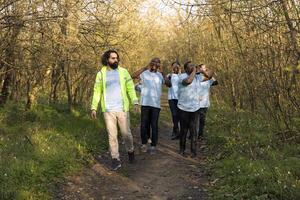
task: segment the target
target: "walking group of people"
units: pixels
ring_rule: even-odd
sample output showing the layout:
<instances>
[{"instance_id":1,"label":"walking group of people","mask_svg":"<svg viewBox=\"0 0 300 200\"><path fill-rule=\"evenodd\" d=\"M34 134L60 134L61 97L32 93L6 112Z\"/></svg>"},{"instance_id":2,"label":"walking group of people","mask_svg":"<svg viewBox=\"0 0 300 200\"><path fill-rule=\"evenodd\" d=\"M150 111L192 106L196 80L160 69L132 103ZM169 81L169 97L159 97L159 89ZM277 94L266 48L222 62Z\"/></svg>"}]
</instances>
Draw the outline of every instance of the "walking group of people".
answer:
<instances>
[{"instance_id":1,"label":"walking group of people","mask_svg":"<svg viewBox=\"0 0 300 200\"><path fill-rule=\"evenodd\" d=\"M197 141L203 137L203 133L205 122L205 114L210 104L209 97L209 90L212 85L216 85L217 81L213 77L213 71L207 68L204 64L196 65L188 61L184 65L184 72L181 73L181 65L177 62L172 63L172 73L165 76L162 69L160 58L153 58L147 66L138 70L131 75L126 69L118 65L120 59L118 53L113 50L108 50L102 56L102 69L97 73L94 87L94 91L91 108L91 117L96 120L98 104L100 103L109 139L109 147L112 159L112 169L116 170L121 167L121 163L119 154L118 131L118 127L123 138L128 155L129 163L133 163L135 159L134 152L133 138L130 127L129 104L133 104L136 112L141 111L141 123L140 127L141 141L141 152L145 153L149 150L150 154L155 154L158 141L158 122L161 104L162 85L168 86L168 100L170 109L172 114L173 128L171 139L179 139L179 153L185 157L186 142L188 131L191 142L191 157L197 156ZM140 104L137 97L136 91L140 92ZM139 80L139 84L135 86L133 79Z\"/></svg>"}]
</instances>

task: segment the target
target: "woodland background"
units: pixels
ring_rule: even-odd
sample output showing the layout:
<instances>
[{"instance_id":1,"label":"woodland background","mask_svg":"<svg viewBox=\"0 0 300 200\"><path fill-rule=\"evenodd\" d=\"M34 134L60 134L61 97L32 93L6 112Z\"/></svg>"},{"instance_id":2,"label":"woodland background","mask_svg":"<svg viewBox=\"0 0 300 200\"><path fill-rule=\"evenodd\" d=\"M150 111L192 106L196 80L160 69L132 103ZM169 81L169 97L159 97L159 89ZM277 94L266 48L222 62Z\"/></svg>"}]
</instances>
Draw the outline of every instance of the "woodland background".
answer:
<instances>
[{"instance_id":1,"label":"woodland background","mask_svg":"<svg viewBox=\"0 0 300 200\"><path fill-rule=\"evenodd\" d=\"M67 173L71 173L89 161L88 157L106 148L106 142L97 140L96 129L103 127L102 122L96 123L89 121L87 114L89 108L95 76L100 67L101 54L108 49L115 49L120 53L122 65L132 72L147 64L153 56L161 57L165 72L170 72L170 64L174 61L178 61L182 64L189 60L198 64L203 63L216 71L219 86L213 88L212 94L213 106L208 117L208 143L211 150L209 169L214 180L220 180L210 189L216 199L224 199L224 194L229 194L228 198L245 199L298 199L300 195L299 146L300 118L300 45L300 2L296 0L188 0L184 1L108 0L0 0L0 114L0 150L1 154L0 167L0 194L6 198L13 196L33 198L50 197L49 187ZM240 173L231 173L231 169L240 170ZM68 152L74 152L74 156L69 157ZM255 186L260 183L266 187Z\"/></svg>"}]
</instances>

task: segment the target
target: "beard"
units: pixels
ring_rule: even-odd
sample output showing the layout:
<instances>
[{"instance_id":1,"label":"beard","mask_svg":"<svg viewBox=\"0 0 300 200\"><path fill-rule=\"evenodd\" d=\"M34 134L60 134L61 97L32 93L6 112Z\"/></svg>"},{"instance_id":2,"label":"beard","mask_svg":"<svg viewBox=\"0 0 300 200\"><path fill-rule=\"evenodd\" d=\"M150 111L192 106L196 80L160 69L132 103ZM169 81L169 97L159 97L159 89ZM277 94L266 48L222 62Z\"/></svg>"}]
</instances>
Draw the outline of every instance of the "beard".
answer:
<instances>
[{"instance_id":1,"label":"beard","mask_svg":"<svg viewBox=\"0 0 300 200\"><path fill-rule=\"evenodd\" d=\"M113 63L108 65L113 69L119 68L118 67L118 62Z\"/></svg>"}]
</instances>

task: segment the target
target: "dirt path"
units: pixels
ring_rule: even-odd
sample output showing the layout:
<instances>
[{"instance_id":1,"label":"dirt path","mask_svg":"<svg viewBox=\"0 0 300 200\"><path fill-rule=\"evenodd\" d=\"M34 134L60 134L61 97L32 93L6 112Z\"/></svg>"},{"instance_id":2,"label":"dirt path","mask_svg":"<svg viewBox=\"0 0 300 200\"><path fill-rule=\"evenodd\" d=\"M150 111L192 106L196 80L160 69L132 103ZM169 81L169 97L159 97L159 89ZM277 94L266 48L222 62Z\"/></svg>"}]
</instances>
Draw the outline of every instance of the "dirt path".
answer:
<instances>
[{"instance_id":1,"label":"dirt path","mask_svg":"<svg viewBox=\"0 0 300 200\"><path fill-rule=\"evenodd\" d=\"M207 199L207 195L203 186L206 182L204 171L204 159L202 150L198 147L198 157L195 159L182 157L178 153L178 140L174 141L170 140L171 130L171 126L170 122L162 122L159 131L159 139L158 150L155 155L140 152L138 147L140 142L139 131L138 129L133 130L136 147L136 164L129 164L125 150L124 145L120 144L122 167L119 171L113 173L110 169L110 157L108 152L96 158L97 162L90 168L83 169L81 173L68 178L67 182L60 190L54 199L67 199L73 200L77 199L90 200L114 199L139 200L149 199L154 200L167 200L196 199L198 200ZM166 108L162 108L162 112L168 112ZM187 147L191 146L188 142Z\"/></svg>"}]
</instances>

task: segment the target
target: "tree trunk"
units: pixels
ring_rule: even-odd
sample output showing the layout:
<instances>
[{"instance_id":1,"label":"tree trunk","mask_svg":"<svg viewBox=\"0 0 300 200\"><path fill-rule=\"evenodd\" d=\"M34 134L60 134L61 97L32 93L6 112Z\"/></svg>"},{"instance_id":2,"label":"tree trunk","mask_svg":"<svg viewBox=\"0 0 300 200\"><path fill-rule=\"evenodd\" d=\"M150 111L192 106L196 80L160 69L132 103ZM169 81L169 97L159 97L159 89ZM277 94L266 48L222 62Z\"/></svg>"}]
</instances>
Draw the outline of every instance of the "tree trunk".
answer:
<instances>
[{"instance_id":1,"label":"tree trunk","mask_svg":"<svg viewBox=\"0 0 300 200\"><path fill-rule=\"evenodd\" d=\"M12 73L8 67L7 68L7 73L6 71L4 81L3 83L1 92L0 101L0 106L4 106L2 105L6 104L10 91L10 87L12 78Z\"/></svg>"},{"instance_id":2,"label":"tree trunk","mask_svg":"<svg viewBox=\"0 0 300 200\"><path fill-rule=\"evenodd\" d=\"M6 69L5 75L4 76L4 80L1 91L0 98L0 106L2 106L6 103L10 93L11 84L12 80L14 63L15 63L15 47L17 42L17 38L20 32L21 26L21 24L18 24L13 27L12 28L12 32L9 44L5 51L5 61L4 65Z\"/></svg>"},{"instance_id":3,"label":"tree trunk","mask_svg":"<svg viewBox=\"0 0 300 200\"><path fill-rule=\"evenodd\" d=\"M57 92L57 88L59 84L61 77L61 70L56 68L56 65L54 64L52 65L51 80L51 86L49 100L50 105L52 103L56 103L58 99Z\"/></svg>"}]
</instances>

